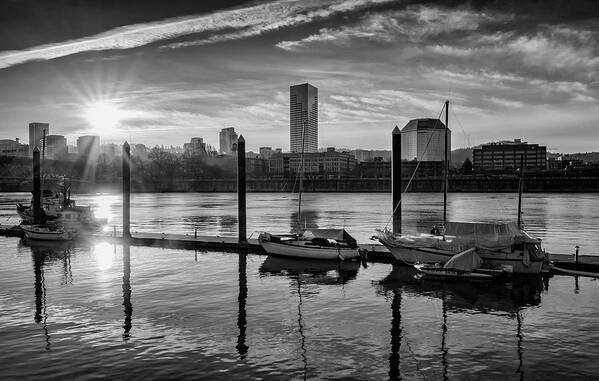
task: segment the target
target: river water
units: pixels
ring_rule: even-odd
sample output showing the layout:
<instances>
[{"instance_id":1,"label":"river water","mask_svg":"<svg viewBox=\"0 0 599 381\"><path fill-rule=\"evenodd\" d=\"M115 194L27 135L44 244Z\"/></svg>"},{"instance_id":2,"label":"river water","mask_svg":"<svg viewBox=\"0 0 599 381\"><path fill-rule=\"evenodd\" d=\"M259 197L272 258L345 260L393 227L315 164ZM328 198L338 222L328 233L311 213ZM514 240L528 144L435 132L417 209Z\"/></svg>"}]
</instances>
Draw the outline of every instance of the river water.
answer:
<instances>
[{"instance_id":1,"label":"river water","mask_svg":"<svg viewBox=\"0 0 599 381\"><path fill-rule=\"evenodd\" d=\"M416 281L408 268L391 265L303 261L252 255L122 246L100 241L48 245L11 238L0 238L0 378L59 379L387 379L586 379L599 377L599 321L599 282L593 279L556 276L546 280L527 276L497 285L444 284ZM186 194L133 194L132 199L132 231L236 235L236 198L234 194ZM575 244L581 245L581 254L599 253L599 204L595 194L559 195L532 195L523 198L525 227L542 238L548 252L571 253ZM388 194L303 194L302 226L344 226L362 242L388 222L391 200ZM248 231L289 231L297 222L297 194L248 194ZM448 213L451 220L515 220L517 198L508 194L450 194ZM437 194L407 194L403 204L404 230L428 230L442 218L442 198ZM120 222L120 195L82 195L75 198L82 204L92 204L98 216L108 217L108 231ZM0 194L0 223L17 223L13 203L28 201L29 194Z\"/></svg>"}]
</instances>

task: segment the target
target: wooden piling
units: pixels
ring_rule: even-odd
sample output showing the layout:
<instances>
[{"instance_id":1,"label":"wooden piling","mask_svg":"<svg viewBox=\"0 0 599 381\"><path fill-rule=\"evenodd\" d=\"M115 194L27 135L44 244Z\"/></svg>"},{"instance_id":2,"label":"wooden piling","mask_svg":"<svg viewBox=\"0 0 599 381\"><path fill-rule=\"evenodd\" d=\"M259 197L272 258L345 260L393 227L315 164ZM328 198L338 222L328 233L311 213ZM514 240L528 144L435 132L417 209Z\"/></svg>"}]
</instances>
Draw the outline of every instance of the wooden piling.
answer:
<instances>
[{"instance_id":1,"label":"wooden piling","mask_svg":"<svg viewBox=\"0 0 599 381\"><path fill-rule=\"evenodd\" d=\"M40 149L36 146L33 150L33 202L34 224L41 224L41 207L42 209L41 200L42 193L41 186L41 174L40 153Z\"/></svg>"},{"instance_id":2,"label":"wooden piling","mask_svg":"<svg viewBox=\"0 0 599 381\"><path fill-rule=\"evenodd\" d=\"M393 214L393 233L401 233L401 202L402 190L401 167L401 132L396 125L392 132L392 196L393 204L392 208Z\"/></svg>"},{"instance_id":3,"label":"wooden piling","mask_svg":"<svg viewBox=\"0 0 599 381\"><path fill-rule=\"evenodd\" d=\"M522 221L522 209L521 211L522 205L522 194L523 190L524 168L524 164L525 166L524 158L524 154L520 155L520 168L519 175L518 196L518 217L517 221L518 227L521 227Z\"/></svg>"},{"instance_id":4,"label":"wooden piling","mask_svg":"<svg viewBox=\"0 0 599 381\"><path fill-rule=\"evenodd\" d=\"M238 139L237 148L238 179L237 187L238 189L238 216L239 238L239 242L247 242L246 233L246 174L245 151L245 140L241 134Z\"/></svg>"},{"instance_id":5,"label":"wooden piling","mask_svg":"<svg viewBox=\"0 0 599 381\"><path fill-rule=\"evenodd\" d=\"M122 190L123 204L123 209L122 213L123 219L123 239L128 241L131 237L130 228L130 193L131 189L130 176L130 146L126 141L123 145L122 154L122 176L123 186Z\"/></svg>"}]
</instances>

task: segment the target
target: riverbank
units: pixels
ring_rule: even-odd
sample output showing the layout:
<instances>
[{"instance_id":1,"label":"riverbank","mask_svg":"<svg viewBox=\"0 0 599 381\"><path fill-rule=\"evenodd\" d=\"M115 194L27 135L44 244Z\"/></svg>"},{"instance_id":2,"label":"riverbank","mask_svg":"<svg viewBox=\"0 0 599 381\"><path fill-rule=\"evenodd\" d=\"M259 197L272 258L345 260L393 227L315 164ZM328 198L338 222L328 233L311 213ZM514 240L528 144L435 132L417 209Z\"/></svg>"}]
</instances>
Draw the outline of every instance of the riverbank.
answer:
<instances>
[{"instance_id":1,"label":"riverbank","mask_svg":"<svg viewBox=\"0 0 599 381\"><path fill-rule=\"evenodd\" d=\"M599 176L528 176L524 183L524 192L531 193L566 193L599 192ZM147 192L237 192L237 181L233 179L213 179L209 180L173 180L155 181L149 184L132 181L132 191L136 193ZM304 179L303 184L304 192L375 192L386 193L391 191L391 179ZM513 176L479 176L453 176L448 181L448 192L486 193L517 192L519 180ZM248 179L246 183L248 192L282 192L286 193L297 191L298 184L292 179ZM82 193L103 192L120 192L122 186L120 182L92 182L77 180L72 180L72 187L74 192ZM439 177L414 178L406 192L441 192L443 188L443 178ZM0 192L28 192L33 188L30 181L13 180L0 182ZM45 180L47 186L59 187L59 180ZM409 178L403 180L404 188L409 182Z\"/></svg>"}]
</instances>

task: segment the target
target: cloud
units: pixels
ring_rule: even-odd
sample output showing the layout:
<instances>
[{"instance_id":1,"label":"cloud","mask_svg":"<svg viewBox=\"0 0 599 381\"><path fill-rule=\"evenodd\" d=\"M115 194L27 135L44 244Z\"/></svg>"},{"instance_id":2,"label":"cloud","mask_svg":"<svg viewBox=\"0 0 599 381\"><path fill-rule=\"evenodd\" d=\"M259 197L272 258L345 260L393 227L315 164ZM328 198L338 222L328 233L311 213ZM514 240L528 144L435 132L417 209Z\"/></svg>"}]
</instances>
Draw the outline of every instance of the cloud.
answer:
<instances>
[{"instance_id":1,"label":"cloud","mask_svg":"<svg viewBox=\"0 0 599 381\"><path fill-rule=\"evenodd\" d=\"M117 28L95 35L64 42L48 44L20 51L8 51L0 53L0 69L33 60L47 60L83 52L116 49L130 49L156 42L193 34L208 32L212 33L233 30L233 31L215 35L209 38L195 42L179 43L167 45L174 48L248 37L315 20L329 17L334 14L346 12L372 4L388 2L392 0L330 0L322 7L321 2L294 0L262 4L238 9L223 11L205 15L167 19L162 21L130 25Z\"/></svg>"},{"instance_id":2,"label":"cloud","mask_svg":"<svg viewBox=\"0 0 599 381\"><path fill-rule=\"evenodd\" d=\"M505 22L512 19L512 15L499 13L491 15L483 12L477 12L466 9L453 9L415 5L398 11L381 13L368 13L359 23L349 26L345 26L338 28L322 28L317 34L313 34L300 40L288 41L282 41L275 45L284 50L298 50L309 46L315 43L326 43L347 44L350 40L359 39L390 43L396 41L408 40L414 43L425 41L441 34L445 34L456 31L473 31L478 29L481 24Z\"/></svg>"}]
</instances>

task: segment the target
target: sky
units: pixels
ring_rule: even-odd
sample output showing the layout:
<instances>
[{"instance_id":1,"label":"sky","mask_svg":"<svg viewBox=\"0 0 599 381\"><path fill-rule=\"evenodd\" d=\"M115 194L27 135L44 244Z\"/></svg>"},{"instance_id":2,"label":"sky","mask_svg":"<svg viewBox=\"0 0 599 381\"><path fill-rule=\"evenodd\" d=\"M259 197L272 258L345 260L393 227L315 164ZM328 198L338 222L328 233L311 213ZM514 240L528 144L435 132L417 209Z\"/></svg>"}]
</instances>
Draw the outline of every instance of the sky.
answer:
<instances>
[{"instance_id":1,"label":"sky","mask_svg":"<svg viewBox=\"0 0 599 381\"><path fill-rule=\"evenodd\" d=\"M261 145L289 149L289 85L308 82L319 89L319 146L389 150L393 126L403 127L410 119L440 117L445 99L450 101L449 125L454 149L516 138L546 146L552 152L599 152L599 7L594 0L475 0L471 1L305 0L266 1L100 0L3 0L0 4L0 139L28 138L28 122L50 122L50 133L65 135L72 145L78 135L100 135L103 142L181 145L192 137L200 137L217 148L219 130L230 126L245 136L247 148L256 151Z\"/></svg>"}]
</instances>

